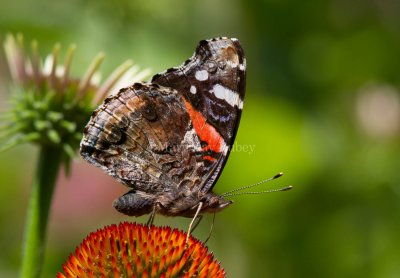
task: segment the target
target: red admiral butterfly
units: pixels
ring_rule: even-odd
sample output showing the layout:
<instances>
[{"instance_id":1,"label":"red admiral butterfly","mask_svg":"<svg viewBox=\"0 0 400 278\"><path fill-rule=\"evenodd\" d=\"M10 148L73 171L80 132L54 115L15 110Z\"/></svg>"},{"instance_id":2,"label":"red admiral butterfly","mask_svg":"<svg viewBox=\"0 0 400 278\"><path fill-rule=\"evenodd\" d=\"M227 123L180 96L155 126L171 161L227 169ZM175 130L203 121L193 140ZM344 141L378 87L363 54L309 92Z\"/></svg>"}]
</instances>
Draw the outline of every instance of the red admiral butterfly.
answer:
<instances>
[{"instance_id":1,"label":"red admiral butterfly","mask_svg":"<svg viewBox=\"0 0 400 278\"><path fill-rule=\"evenodd\" d=\"M228 206L233 202L211 192L228 158L239 124L245 92L246 64L243 50L238 40L233 38L215 38L213 39L200 41L193 56L178 67L169 69L153 77L150 83L136 83L119 91L116 95L110 96L93 114L84 131L80 152L84 159L102 169L132 190L114 201L113 206L122 213L133 216L158 213L169 216L177 216L194 217L205 212L217 212Z\"/></svg>"}]
</instances>

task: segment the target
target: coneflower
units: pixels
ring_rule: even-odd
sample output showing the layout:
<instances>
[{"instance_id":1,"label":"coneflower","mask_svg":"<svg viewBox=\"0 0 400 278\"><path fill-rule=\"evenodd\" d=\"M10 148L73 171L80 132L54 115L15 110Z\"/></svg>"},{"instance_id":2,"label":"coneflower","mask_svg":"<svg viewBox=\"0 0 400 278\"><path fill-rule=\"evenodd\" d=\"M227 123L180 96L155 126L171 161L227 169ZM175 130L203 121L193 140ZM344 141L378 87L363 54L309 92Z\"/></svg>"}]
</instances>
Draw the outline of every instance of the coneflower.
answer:
<instances>
[{"instance_id":1,"label":"coneflower","mask_svg":"<svg viewBox=\"0 0 400 278\"><path fill-rule=\"evenodd\" d=\"M64 273L59 273L58 278L87 277L214 277L225 277L225 273L220 264L200 241L190 237L186 245L186 234L176 229L173 230L169 227L144 226L139 224L125 222L118 225L107 226L89 235L76 249L75 254L71 254L63 267Z\"/></svg>"}]
</instances>

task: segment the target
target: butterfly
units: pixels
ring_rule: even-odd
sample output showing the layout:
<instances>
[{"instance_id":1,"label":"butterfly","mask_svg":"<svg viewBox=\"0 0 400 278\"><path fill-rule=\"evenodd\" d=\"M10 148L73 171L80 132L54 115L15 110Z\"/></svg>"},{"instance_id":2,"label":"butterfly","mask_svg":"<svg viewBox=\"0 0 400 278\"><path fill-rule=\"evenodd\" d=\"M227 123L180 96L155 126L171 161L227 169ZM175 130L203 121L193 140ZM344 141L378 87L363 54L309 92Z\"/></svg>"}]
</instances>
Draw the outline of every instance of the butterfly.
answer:
<instances>
[{"instance_id":1,"label":"butterfly","mask_svg":"<svg viewBox=\"0 0 400 278\"><path fill-rule=\"evenodd\" d=\"M155 75L149 83L136 83L107 98L94 112L85 129L80 148L80 154L85 160L102 169L117 180L132 189L114 201L113 205L119 212L132 216L151 214L151 222L156 213L168 216L196 217L205 213L215 213L229 206L233 202L212 191L226 163L238 129L245 95L246 61L242 47L237 39L223 37L200 41L193 55L180 66L172 68Z\"/></svg>"}]
</instances>

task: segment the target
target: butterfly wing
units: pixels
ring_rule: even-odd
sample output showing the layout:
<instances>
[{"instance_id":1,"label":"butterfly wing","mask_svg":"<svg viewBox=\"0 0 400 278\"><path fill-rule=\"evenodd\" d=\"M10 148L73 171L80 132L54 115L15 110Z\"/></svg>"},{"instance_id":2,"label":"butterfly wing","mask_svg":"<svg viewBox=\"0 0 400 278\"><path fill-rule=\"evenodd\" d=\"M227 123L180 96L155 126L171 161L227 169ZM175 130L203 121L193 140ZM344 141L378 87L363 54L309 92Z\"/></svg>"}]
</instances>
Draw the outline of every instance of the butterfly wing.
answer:
<instances>
[{"instance_id":1,"label":"butterfly wing","mask_svg":"<svg viewBox=\"0 0 400 278\"><path fill-rule=\"evenodd\" d=\"M237 39L221 38L204 40L199 43L193 56L182 65L178 67L169 69L162 73L155 75L151 82L157 84L177 90L182 96L197 136L203 145L201 150L207 174L202 178L201 191L206 192L210 191L218 178L227 160L236 135L239 124L245 92L246 62L242 47Z\"/></svg>"}]
</instances>

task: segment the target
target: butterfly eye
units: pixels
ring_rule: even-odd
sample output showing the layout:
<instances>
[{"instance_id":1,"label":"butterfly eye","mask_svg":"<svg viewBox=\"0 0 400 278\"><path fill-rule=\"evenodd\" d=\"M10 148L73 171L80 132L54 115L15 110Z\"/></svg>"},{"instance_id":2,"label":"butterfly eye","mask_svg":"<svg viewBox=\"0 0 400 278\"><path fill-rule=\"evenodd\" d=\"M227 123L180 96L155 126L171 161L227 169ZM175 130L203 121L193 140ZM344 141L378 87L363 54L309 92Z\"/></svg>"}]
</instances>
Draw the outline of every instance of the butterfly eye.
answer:
<instances>
[{"instance_id":1,"label":"butterfly eye","mask_svg":"<svg viewBox=\"0 0 400 278\"><path fill-rule=\"evenodd\" d=\"M209 73L214 73L216 72L218 68L215 62L213 61L209 61L207 64L207 69Z\"/></svg>"}]
</instances>

